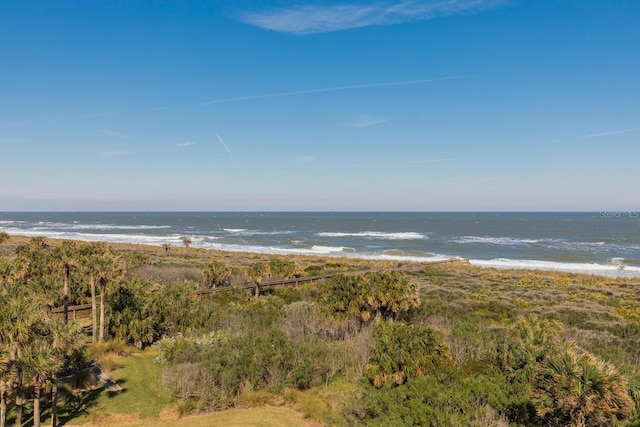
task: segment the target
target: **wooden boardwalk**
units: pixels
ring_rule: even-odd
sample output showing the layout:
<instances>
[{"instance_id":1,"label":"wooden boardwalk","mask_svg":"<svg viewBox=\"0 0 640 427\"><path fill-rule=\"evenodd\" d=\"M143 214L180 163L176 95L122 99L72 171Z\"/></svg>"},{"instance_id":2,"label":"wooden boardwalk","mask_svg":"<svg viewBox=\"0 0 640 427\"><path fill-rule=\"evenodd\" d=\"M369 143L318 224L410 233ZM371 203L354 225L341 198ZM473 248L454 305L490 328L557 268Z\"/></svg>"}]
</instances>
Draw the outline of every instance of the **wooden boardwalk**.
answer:
<instances>
[{"instance_id":1,"label":"wooden boardwalk","mask_svg":"<svg viewBox=\"0 0 640 427\"><path fill-rule=\"evenodd\" d=\"M329 279L338 275L360 275L373 272L392 271L414 271L431 265L453 263L466 260L456 259L438 261L419 263L410 263L399 265L393 268L365 270L342 272L337 272L314 276L300 277L291 279L261 282L262 283L249 283L242 285L231 287L219 287L215 288L198 290L194 292L197 296L208 294L227 291L231 289L240 289L253 290L256 298L263 292L272 290L278 286L296 286L317 281ZM68 306L68 313L69 319L75 320L80 319L91 318L92 314L92 304L87 304ZM64 307L56 307L51 311L57 316L62 317L64 312Z\"/></svg>"},{"instance_id":2,"label":"wooden boardwalk","mask_svg":"<svg viewBox=\"0 0 640 427\"><path fill-rule=\"evenodd\" d=\"M87 318L91 318L92 314L92 303L87 303L89 304L73 305L68 306L68 318L74 320L82 319ZM52 309L53 314L59 317L63 317L64 313L64 307L57 307Z\"/></svg>"}]
</instances>

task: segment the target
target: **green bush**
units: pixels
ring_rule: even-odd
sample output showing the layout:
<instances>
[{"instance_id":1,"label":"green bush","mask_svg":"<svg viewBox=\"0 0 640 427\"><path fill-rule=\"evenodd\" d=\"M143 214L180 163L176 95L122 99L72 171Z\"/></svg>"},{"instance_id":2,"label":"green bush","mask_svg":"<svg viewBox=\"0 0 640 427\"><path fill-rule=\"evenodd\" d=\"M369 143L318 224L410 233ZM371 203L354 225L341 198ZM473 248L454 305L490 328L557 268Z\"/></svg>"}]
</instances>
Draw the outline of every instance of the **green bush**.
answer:
<instances>
[{"instance_id":1,"label":"green bush","mask_svg":"<svg viewBox=\"0 0 640 427\"><path fill-rule=\"evenodd\" d=\"M482 374L466 375L452 365L447 365L428 375L420 378L409 378L405 384L391 388L378 389L368 384L363 384L363 393L348 404L345 416L353 424L360 424L370 426L471 426L492 425L487 422L491 417L493 425L507 425L504 414L510 403L512 386L499 374Z\"/></svg>"},{"instance_id":2,"label":"green bush","mask_svg":"<svg viewBox=\"0 0 640 427\"><path fill-rule=\"evenodd\" d=\"M397 386L405 383L408 379L421 377L433 371L447 362L449 357L448 348L442 340L442 335L430 328L400 322L388 321L378 321L374 329L374 344L370 351L370 360L366 367L366 375L376 388Z\"/></svg>"},{"instance_id":3,"label":"green bush","mask_svg":"<svg viewBox=\"0 0 640 427\"><path fill-rule=\"evenodd\" d=\"M325 287L325 293L322 299L322 303L328 313L345 320L357 322L368 322L378 317L385 319L395 319L420 305L417 283L410 281L407 276L396 272L379 272L377 273L367 273L363 276L343 275L338 275L329 280Z\"/></svg>"}]
</instances>

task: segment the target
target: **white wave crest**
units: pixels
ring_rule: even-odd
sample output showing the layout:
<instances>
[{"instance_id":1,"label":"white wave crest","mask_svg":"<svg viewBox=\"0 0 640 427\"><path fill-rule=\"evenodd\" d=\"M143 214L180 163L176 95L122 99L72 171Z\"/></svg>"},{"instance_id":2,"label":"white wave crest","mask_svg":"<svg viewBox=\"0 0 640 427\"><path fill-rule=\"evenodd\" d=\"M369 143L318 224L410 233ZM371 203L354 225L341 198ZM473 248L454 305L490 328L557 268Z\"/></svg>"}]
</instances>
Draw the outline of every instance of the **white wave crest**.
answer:
<instances>
[{"instance_id":1,"label":"white wave crest","mask_svg":"<svg viewBox=\"0 0 640 427\"><path fill-rule=\"evenodd\" d=\"M166 225L125 225L103 224L78 224L76 220L72 223L60 223L44 221L37 222L37 226L31 227L31 229L43 231L52 230L50 231L59 230L135 230L169 229L172 226ZM26 223L22 221L7 221L7 223ZM5 221L0 221L0 223L5 223Z\"/></svg>"},{"instance_id":2,"label":"white wave crest","mask_svg":"<svg viewBox=\"0 0 640 427\"><path fill-rule=\"evenodd\" d=\"M496 237L478 236L464 236L449 240L454 243L465 244L483 244L499 246L518 246L537 245L541 247L557 250L566 251L585 251L603 253L611 251L623 251L631 253L640 249L639 245L629 245L623 242L617 242L597 241L593 242L573 241L565 239L549 238L535 239L529 238Z\"/></svg>"},{"instance_id":3,"label":"white wave crest","mask_svg":"<svg viewBox=\"0 0 640 427\"><path fill-rule=\"evenodd\" d=\"M541 241L538 239L527 239L504 237L493 237L471 236L463 236L457 239L450 240L455 243L465 244L470 243L480 243L498 245L512 245L510 246L518 245L535 244Z\"/></svg>"},{"instance_id":4,"label":"white wave crest","mask_svg":"<svg viewBox=\"0 0 640 427\"><path fill-rule=\"evenodd\" d=\"M324 232L316 233L317 236L322 237L358 237L391 240L414 240L427 239L428 237L423 234L415 232L386 232L364 231L362 232Z\"/></svg>"},{"instance_id":5,"label":"white wave crest","mask_svg":"<svg viewBox=\"0 0 640 427\"><path fill-rule=\"evenodd\" d=\"M311 251L319 253L331 253L347 251L355 251L355 249L347 247L342 246L338 247L325 246L319 245L316 245L312 246Z\"/></svg>"},{"instance_id":6,"label":"white wave crest","mask_svg":"<svg viewBox=\"0 0 640 427\"><path fill-rule=\"evenodd\" d=\"M516 260L500 258L488 260L470 260L471 264L487 268L514 269L523 269L544 270L586 274L601 275L617 277L640 277L640 267L617 265L606 265L594 263L566 263L536 260Z\"/></svg>"},{"instance_id":7,"label":"white wave crest","mask_svg":"<svg viewBox=\"0 0 640 427\"><path fill-rule=\"evenodd\" d=\"M295 232L290 230L274 231L264 231L243 229L237 228L238 229L232 228L224 228L223 231L232 234L236 236L240 236L245 237L265 235L265 236L274 235L280 235L291 234Z\"/></svg>"},{"instance_id":8,"label":"white wave crest","mask_svg":"<svg viewBox=\"0 0 640 427\"><path fill-rule=\"evenodd\" d=\"M144 230L163 229L167 229L172 227L167 225L163 226L143 225L114 225L108 224L82 225L74 224L67 227L71 229L88 230Z\"/></svg>"}]
</instances>

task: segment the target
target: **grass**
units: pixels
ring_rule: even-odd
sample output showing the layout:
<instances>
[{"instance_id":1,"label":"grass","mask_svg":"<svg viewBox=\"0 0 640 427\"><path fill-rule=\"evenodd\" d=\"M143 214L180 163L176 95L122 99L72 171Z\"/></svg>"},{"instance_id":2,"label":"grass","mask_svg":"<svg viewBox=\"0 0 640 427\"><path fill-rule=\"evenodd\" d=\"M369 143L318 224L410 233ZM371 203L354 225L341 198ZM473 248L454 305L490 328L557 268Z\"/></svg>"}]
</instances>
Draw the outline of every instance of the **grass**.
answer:
<instances>
[{"instance_id":1,"label":"grass","mask_svg":"<svg viewBox=\"0 0 640 427\"><path fill-rule=\"evenodd\" d=\"M160 425L167 427L205 427L214 426L237 427L287 427L310 426L314 425L300 414L290 409L281 407L266 407L243 409L237 409L202 415L192 416L179 419L172 419L150 420L132 425L136 427L148 427Z\"/></svg>"},{"instance_id":2,"label":"grass","mask_svg":"<svg viewBox=\"0 0 640 427\"><path fill-rule=\"evenodd\" d=\"M94 390L84 394L92 404L86 407L86 413L75 417L65 419L65 425L123 425L141 427L161 425L171 427L191 427L219 425L232 426L291 427L304 425L311 426L315 425L301 414L289 408L266 406L243 409L236 409L207 414L179 418L178 409L172 401L171 395L166 392L161 382L161 365L153 362L155 355L151 349L121 357L121 367L111 373L111 379L123 388L122 392L114 395L105 390ZM116 355L113 353L103 353L102 357Z\"/></svg>"},{"instance_id":3,"label":"grass","mask_svg":"<svg viewBox=\"0 0 640 427\"><path fill-rule=\"evenodd\" d=\"M139 420L152 419L158 420L162 411L166 409L172 402L171 395L166 391L161 382L161 366L153 362L155 354L149 349L143 352L134 353L121 359L121 368L115 370L111 375L112 380L122 387L123 391L115 395L103 389L87 414L70 421L71 424L81 424L90 422L107 425L131 423Z\"/></svg>"},{"instance_id":4,"label":"grass","mask_svg":"<svg viewBox=\"0 0 640 427\"><path fill-rule=\"evenodd\" d=\"M296 405L313 420L322 423L328 421L330 425L339 426L346 425L342 415L342 411L349 400L353 398L357 390L355 384L350 383L343 378L340 378L326 386L315 387L303 392L291 391L298 396L291 396L290 399L294 400Z\"/></svg>"}]
</instances>

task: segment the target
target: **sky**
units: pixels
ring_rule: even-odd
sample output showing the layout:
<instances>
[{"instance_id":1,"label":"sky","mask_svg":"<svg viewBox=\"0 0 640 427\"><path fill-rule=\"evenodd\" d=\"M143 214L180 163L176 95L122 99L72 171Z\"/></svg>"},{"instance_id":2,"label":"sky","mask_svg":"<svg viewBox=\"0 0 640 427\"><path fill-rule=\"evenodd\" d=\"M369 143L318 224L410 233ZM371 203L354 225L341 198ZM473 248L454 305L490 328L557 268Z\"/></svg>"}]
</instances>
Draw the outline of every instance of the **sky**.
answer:
<instances>
[{"instance_id":1,"label":"sky","mask_svg":"<svg viewBox=\"0 0 640 427\"><path fill-rule=\"evenodd\" d=\"M249 0L1 0L0 5L0 211L199 211L640 211L640 2L633 0L325 0L321 1Z\"/></svg>"}]
</instances>

